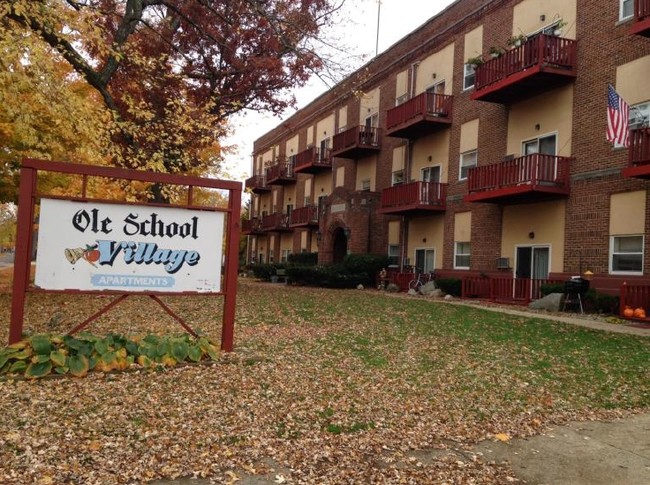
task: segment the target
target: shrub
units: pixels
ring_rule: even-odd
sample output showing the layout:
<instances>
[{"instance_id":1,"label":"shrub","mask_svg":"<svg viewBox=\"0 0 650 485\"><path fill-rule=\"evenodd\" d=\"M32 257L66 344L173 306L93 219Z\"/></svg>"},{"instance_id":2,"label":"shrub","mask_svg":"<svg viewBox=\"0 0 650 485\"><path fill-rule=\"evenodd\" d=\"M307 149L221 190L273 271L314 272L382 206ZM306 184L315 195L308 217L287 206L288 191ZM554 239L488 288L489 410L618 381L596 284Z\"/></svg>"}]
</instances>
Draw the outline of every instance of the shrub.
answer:
<instances>
[{"instance_id":1,"label":"shrub","mask_svg":"<svg viewBox=\"0 0 650 485\"><path fill-rule=\"evenodd\" d=\"M305 253L300 253L292 254L288 256L288 263L293 265L306 266L313 266L317 265L318 259L318 252L309 253Z\"/></svg>"},{"instance_id":2,"label":"shrub","mask_svg":"<svg viewBox=\"0 0 650 485\"><path fill-rule=\"evenodd\" d=\"M351 254L346 256L343 262L343 271L350 275L365 275L363 281L359 282L365 286L374 286L376 283L376 275L381 269L388 266L389 262L388 256L384 255L362 254Z\"/></svg>"},{"instance_id":3,"label":"shrub","mask_svg":"<svg viewBox=\"0 0 650 485\"><path fill-rule=\"evenodd\" d=\"M585 303L590 311L609 314L617 314L619 310L619 298L620 297L598 292L591 288L585 295L584 298Z\"/></svg>"},{"instance_id":4,"label":"shrub","mask_svg":"<svg viewBox=\"0 0 650 485\"><path fill-rule=\"evenodd\" d=\"M546 296L552 293L564 293L564 284L558 283L547 283L540 286L540 292L542 296Z\"/></svg>"},{"instance_id":5,"label":"shrub","mask_svg":"<svg viewBox=\"0 0 650 485\"><path fill-rule=\"evenodd\" d=\"M328 266L291 266L286 269L287 275L294 283L310 286L314 286L334 288L354 288L365 281L366 275L362 273L349 273L343 265L330 265Z\"/></svg>"},{"instance_id":6,"label":"shrub","mask_svg":"<svg viewBox=\"0 0 650 485\"><path fill-rule=\"evenodd\" d=\"M460 297L462 289L462 284L461 279L455 278L442 278L435 280L436 285L445 293L453 296Z\"/></svg>"},{"instance_id":7,"label":"shrub","mask_svg":"<svg viewBox=\"0 0 650 485\"><path fill-rule=\"evenodd\" d=\"M253 273L254 277L263 280L270 281L270 277L275 274L275 266L272 264L268 264L260 263L258 264L254 264L250 265L250 269Z\"/></svg>"}]
</instances>

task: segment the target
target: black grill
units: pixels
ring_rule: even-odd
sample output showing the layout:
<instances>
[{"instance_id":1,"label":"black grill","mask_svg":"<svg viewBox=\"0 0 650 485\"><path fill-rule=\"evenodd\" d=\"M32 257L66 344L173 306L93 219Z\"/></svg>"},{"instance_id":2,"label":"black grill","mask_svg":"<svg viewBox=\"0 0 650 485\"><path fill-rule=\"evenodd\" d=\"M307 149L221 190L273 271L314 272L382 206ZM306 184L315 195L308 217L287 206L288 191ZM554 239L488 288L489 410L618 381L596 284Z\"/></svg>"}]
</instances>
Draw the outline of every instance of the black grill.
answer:
<instances>
[{"instance_id":1,"label":"black grill","mask_svg":"<svg viewBox=\"0 0 650 485\"><path fill-rule=\"evenodd\" d=\"M583 278L573 278L565 282L565 294L582 294L586 293L589 289L590 285L589 281Z\"/></svg>"}]
</instances>

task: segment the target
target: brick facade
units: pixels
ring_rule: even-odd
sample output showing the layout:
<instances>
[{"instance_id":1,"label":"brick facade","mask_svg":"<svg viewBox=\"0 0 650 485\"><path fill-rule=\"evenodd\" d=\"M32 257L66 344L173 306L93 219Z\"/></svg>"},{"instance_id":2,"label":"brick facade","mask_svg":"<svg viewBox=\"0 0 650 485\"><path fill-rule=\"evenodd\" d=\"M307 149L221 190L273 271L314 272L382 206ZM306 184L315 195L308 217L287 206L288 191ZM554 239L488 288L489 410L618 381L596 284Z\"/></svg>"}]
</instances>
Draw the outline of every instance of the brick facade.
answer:
<instances>
[{"instance_id":1,"label":"brick facade","mask_svg":"<svg viewBox=\"0 0 650 485\"><path fill-rule=\"evenodd\" d=\"M496 260L503 256L505 235L503 213L508 204L553 200L558 194L535 193L532 198L490 200L486 202L467 202L468 179L459 180L461 125L478 118L478 167L500 164L508 154L508 138L515 139L509 121L517 102L484 102L471 99L474 89L463 90L465 35L481 25L483 53L486 58L489 46L502 46L513 33L515 6L543 10L544 3L531 0L459 0L277 127L256 140L254 150L256 156L277 145L280 158L286 156L286 141L299 134L298 152L308 149L307 132L333 113L337 132L342 126L338 110L347 108L347 129L357 125L361 116L360 96L379 87L379 128L386 132L386 112L395 106L397 74L408 70L408 85L412 85L413 65L453 43L453 82L449 80L453 97L453 119L448 131L448 159L443 167L448 182L443 236L442 270L451 275L498 272ZM570 190L558 196L567 201L563 232L563 267L551 272L561 278L590 269L605 286L613 286L622 278L608 274L610 261L609 208L611 194L628 191L648 191L647 180L624 177L620 171L628 165L628 149L614 148L605 139L607 83L616 84L616 67L650 56L650 38L629 34L630 20L619 21L619 3L606 0L575 0L574 23L569 26L577 43L576 78L569 81L573 105L564 107L571 113L570 131L561 135L568 140L558 151L571 147ZM330 188L318 194L312 185L312 203L317 204L319 195L327 195L316 227L294 230L293 251L300 252L301 232L308 230L310 238L319 237L319 263L331 263L334 259L334 241L344 229L348 234L347 252L385 254L388 246L388 221L400 220L400 243L405 252L411 215L382 211L381 192L392 185L393 148L405 145L407 154L420 140L393 137L383 134L380 151L355 159L335 158L332 163ZM469 272L454 270L454 229L455 213L471 211L471 267ZM357 191L357 168L361 163L374 166L375 191ZM296 174L296 207L301 207L305 198L305 181L313 175ZM644 251L644 274L636 277L643 280L650 266L650 242L646 236ZM345 170L343 187L335 187L339 166ZM545 91L540 88L523 97L529 100ZM280 255L280 237L275 237L274 255ZM283 186L274 186L279 201L283 200ZM259 242L267 240L270 234L256 234ZM417 179L419 174L409 173L406 182ZM541 21L546 17L533 12Z\"/></svg>"}]
</instances>

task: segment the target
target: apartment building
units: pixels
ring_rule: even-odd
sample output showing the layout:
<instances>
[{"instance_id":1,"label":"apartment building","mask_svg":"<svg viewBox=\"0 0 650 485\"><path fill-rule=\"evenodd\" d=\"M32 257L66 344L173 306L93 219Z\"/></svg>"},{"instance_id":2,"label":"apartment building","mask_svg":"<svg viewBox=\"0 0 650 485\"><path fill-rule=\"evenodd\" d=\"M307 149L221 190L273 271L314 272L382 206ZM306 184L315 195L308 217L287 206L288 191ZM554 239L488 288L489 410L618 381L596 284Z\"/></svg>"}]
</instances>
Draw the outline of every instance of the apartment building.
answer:
<instances>
[{"instance_id":1,"label":"apartment building","mask_svg":"<svg viewBox=\"0 0 650 485\"><path fill-rule=\"evenodd\" d=\"M249 238L249 261L277 262L296 252L318 252L320 264L338 262L348 253L388 254L399 271L406 266L462 278L508 275L519 280L563 279L589 271L594 272L593 286L613 290L623 281L650 282L649 226L650 130L650 0L458 0L319 98L255 141L251 177L245 183L251 194L251 217L242 227ZM608 83L629 105L630 146L606 141Z\"/></svg>"}]
</instances>

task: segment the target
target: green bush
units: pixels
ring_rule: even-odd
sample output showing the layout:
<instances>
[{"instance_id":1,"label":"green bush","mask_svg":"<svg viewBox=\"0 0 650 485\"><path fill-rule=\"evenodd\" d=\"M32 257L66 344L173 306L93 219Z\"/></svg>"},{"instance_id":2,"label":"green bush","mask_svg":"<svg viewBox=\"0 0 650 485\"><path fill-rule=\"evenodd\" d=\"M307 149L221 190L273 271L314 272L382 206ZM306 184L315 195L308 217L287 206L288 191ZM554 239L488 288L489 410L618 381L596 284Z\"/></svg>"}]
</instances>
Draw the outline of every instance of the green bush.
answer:
<instances>
[{"instance_id":1,"label":"green bush","mask_svg":"<svg viewBox=\"0 0 650 485\"><path fill-rule=\"evenodd\" d=\"M552 293L564 293L564 284L558 283L547 283L540 286L540 292L542 296L546 296Z\"/></svg>"},{"instance_id":2,"label":"green bush","mask_svg":"<svg viewBox=\"0 0 650 485\"><path fill-rule=\"evenodd\" d=\"M306 266L313 266L317 265L318 259L318 253L316 252L311 253L309 252L302 253L290 254L287 259L291 265Z\"/></svg>"},{"instance_id":3,"label":"green bush","mask_svg":"<svg viewBox=\"0 0 650 485\"><path fill-rule=\"evenodd\" d=\"M351 273L342 265L329 265L327 266L295 266L287 267L286 272L288 277L293 283L301 285L335 288L354 288L359 284L363 284L367 277L364 273Z\"/></svg>"},{"instance_id":4,"label":"green bush","mask_svg":"<svg viewBox=\"0 0 650 485\"><path fill-rule=\"evenodd\" d=\"M619 310L619 298L620 297L598 292L591 288L584 296L585 304L588 310L593 312L609 314L617 314Z\"/></svg>"},{"instance_id":5,"label":"green bush","mask_svg":"<svg viewBox=\"0 0 650 485\"><path fill-rule=\"evenodd\" d=\"M252 270L255 277L262 280L269 281L271 280L271 276L275 276L277 269L282 269L287 266L283 263L271 263L269 264L254 264L250 265L250 270Z\"/></svg>"},{"instance_id":6,"label":"green bush","mask_svg":"<svg viewBox=\"0 0 650 485\"><path fill-rule=\"evenodd\" d=\"M441 278L435 280L437 287L441 289L444 293L449 294L453 296L460 297L462 290L462 284L461 279L455 278Z\"/></svg>"},{"instance_id":7,"label":"green bush","mask_svg":"<svg viewBox=\"0 0 650 485\"><path fill-rule=\"evenodd\" d=\"M383 268L387 267L389 262L388 256L384 255L362 254L350 254L345 257L343 264L344 272L350 275L365 275L363 279L360 283L365 285L374 287L377 273Z\"/></svg>"}]
</instances>

